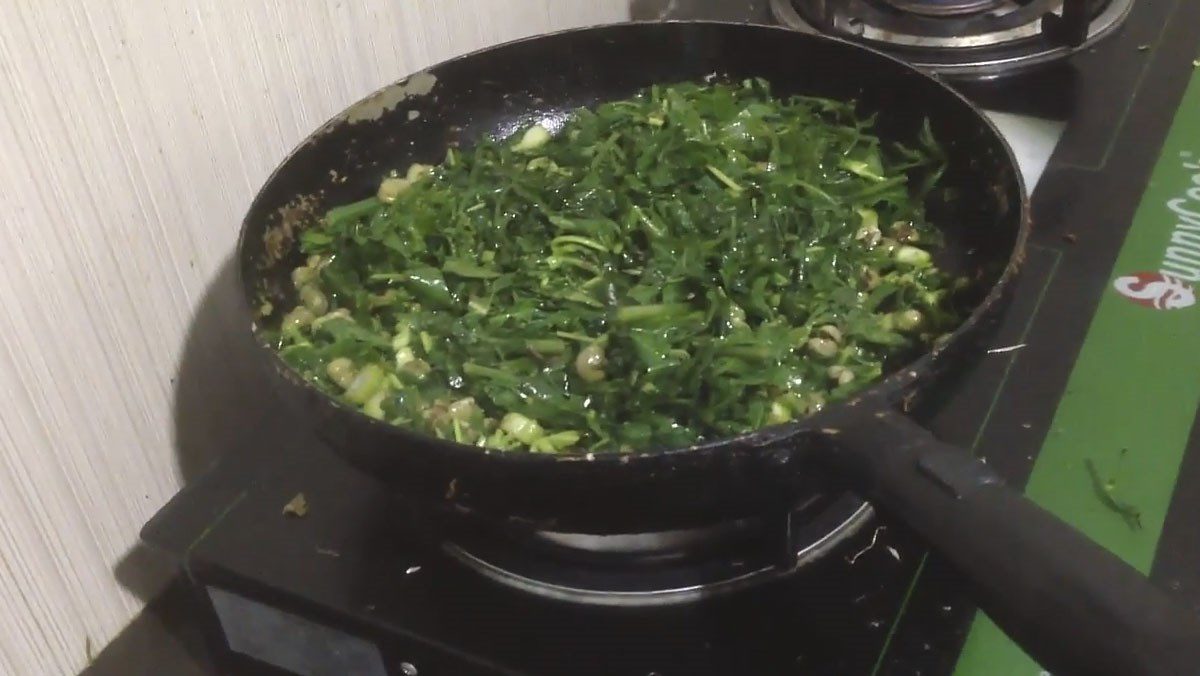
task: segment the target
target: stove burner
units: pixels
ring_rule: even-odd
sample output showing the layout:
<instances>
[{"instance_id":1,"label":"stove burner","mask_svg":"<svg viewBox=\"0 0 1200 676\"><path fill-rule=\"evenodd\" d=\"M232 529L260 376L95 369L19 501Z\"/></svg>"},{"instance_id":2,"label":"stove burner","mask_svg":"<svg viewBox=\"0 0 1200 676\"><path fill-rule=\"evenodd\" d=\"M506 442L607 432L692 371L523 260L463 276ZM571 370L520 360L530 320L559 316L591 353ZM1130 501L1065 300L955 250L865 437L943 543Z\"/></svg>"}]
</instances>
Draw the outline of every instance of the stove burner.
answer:
<instances>
[{"instance_id":1,"label":"stove burner","mask_svg":"<svg viewBox=\"0 0 1200 676\"><path fill-rule=\"evenodd\" d=\"M882 0L887 4L899 10L923 15L936 16L951 16L976 13L994 10L1005 4L1002 0Z\"/></svg>"},{"instance_id":2,"label":"stove burner","mask_svg":"<svg viewBox=\"0 0 1200 676\"><path fill-rule=\"evenodd\" d=\"M635 607L670 605L725 594L793 574L857 531L872 517L872 507L855 497L847 494L820 506L813 515L801 506L793 515L774 521L751 519L723 524L713 528L641 534L600 536L566 533L541 532L519 539L488 529L477 529L458 534L443 547L456 560L487 577L519 590L547 598L591 605Z\"/></svg>"},{"instance_id":3,"label":"stove burner","mask_svg":"<svg viewBox=\"0 0 1200 676\"><path fill-rule=\"evenodd\" d=\"M772 13L781 24L799 31L830 34L858 41L889 52L927 70L954 77L987 78L1019 72L1068 57L1114 32L1127 18L1134 0L770 0Z\"/></svg>"}]
</instances>

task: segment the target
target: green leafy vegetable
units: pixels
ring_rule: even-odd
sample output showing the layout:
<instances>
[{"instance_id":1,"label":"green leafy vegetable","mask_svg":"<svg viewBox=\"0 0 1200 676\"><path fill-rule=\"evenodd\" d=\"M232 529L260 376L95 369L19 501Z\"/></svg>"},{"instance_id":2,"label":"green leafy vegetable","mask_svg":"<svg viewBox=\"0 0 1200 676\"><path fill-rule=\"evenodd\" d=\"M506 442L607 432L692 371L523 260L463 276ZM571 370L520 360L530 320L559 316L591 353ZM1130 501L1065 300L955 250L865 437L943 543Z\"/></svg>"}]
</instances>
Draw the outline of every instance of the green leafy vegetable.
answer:
<instances>
[{"instance_id":1,"label":"green leafy vegetable","mask_svg":"<svg viewBox=\"0 0 1200 676\"><path fill-rule=\"evenodd\" d=\"M1135 506L1116 497L1115 492L1115 482L1111 480L1106 481L1102 477L1093 460L1085 458L1085 465L1091 479L1094 493L1104 506L1120 516L1126 523L1131 530L1140 530L1142 526L1140 509Z\"/></svg>"},{"instance_id":2,"label":"green leafy vegetable","mask_svg":"<svg viewBox=\"0 0 1200 676\"><path fill-rule=\"evenodd\" d=\"M502 140L482 139L469 151L450 150L441 166L416 165L384 179L376 196L331 210L322 224L300 236L310 261L293 275L302 304L281 323L277 342L283 358L313 383L372 416L459 442L528 452L597 451L684 445L805 416L868 385L896 361L921 351L956 324L951 278L933 263L939 233L925 221L921 204L943 169L944 157L927 126L911 147L884 145L851 103L805 97L773 98L763 81L732 84L654 86L631 99L576 111L556 134L537 124Z\"/></svg>"}]
</instances>

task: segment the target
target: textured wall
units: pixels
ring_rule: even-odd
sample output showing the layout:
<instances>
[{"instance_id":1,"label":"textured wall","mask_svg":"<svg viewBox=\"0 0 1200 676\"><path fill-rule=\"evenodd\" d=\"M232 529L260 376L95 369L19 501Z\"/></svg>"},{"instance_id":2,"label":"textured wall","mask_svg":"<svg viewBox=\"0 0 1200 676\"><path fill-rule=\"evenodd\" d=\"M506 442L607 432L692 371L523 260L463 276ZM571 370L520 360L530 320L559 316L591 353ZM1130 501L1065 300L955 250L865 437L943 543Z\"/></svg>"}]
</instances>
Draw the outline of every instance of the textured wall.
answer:
<instances>
[{"instance_id":1,"label":"textured wall","mask_svg":"<svg viewBox=\"0 0 1200 676\"><path fill-rule=\"evenodd\" d=\"M289 149L320 122L362 95L425 65L483 45L556 28L625 19L626 0L45 0L5 0L0 10L0 394L0 675L71 673L85 660L85 642L100 646L123 626L139 604L114 578L114 569L134 544L139 527L181 484L176 447L195 442L189 434L175 434L175 376L193 318L232 252L238 221L255 189ZM199 421L196 434L226 432L221 390L240 374L212 367L185 403Z\"/></svg>"}]
</instances>

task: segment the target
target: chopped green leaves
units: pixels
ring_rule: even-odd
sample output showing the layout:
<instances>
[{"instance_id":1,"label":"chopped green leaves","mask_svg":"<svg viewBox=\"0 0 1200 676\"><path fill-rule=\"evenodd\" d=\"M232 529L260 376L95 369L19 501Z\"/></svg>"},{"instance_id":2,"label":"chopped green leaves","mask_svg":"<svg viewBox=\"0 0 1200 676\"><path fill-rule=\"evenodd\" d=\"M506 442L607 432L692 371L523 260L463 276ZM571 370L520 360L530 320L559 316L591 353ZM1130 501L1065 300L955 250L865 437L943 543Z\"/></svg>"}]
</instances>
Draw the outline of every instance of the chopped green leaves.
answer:
<instances>
[{"instance_id":1,"label":"chopped green leaves","mask_svg":"<svg viewBox=\"0 0 1200 676\"><path fill-rule=\"evenodd\" d=\"M934 264L939 233L924 220L922 200L943 169L944 157L927 126L908 147L884 144L850 103L808 97L774 98L761 80L734 84L653 86L632 99L576 111L556 135L536 124L502 140L482 139L472 149L451 151L441 166L416 165L384 179L376 196L329 210L323 223L299 236L310 262L292 275L303 304L291 312L277 339L282 357L311 382L376 418L462 443L543 453L680 446L803 417L868 385L892 364L921 351L956 323L950 278Z\"/></svg>"}]
</instances>

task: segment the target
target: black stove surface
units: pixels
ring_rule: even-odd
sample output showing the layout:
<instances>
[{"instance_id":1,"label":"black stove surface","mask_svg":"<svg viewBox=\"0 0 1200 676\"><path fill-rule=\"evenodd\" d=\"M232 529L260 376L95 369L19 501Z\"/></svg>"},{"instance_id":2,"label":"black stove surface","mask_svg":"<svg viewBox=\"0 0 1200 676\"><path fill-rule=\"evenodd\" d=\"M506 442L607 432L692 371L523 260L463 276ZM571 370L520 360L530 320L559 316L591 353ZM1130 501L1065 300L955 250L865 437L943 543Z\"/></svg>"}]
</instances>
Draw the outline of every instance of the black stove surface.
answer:
<instances>
[{"instance_id":1,"label":"black stove surface","mask_svg":"<svg viewBox=\"0 0 1200 676\"><path fill-rule=\"evenodd\" d=\"M496 583L443 554L409 513L373 481L335 458L291 417L264 402L261 424L215 467L172 500L142 532L146 542L176 555L196 588L196 600L228 673L356 674L364 676L470 674L649 676L724 674L914 674L976 676L1025 672L975 670L958 662L968 633L978 631L975 609L956 575L904 528L880 516L792 576L722 597L660 607L599 607L541 598ZM1023 347L985 354L920 415L943 439L974 449L1015 485L1024 484L1053 431L1051 426L1097 307L1108 291L1111 272L1197 59L1200 2L1140 0L1122 33L1066 67L1020 79L977 86L969 93L987 106L1066 121L1065 132L1034 195L1036 235L1011 308L993 345ZM1150 575L1188 603L1200 608L1200 538L1190 517L1200 505L1200 440L1193 408L1182 413L1192 433L1157 546ZM670 18L711 18L770 23L767 2L679 2L641 8ZM308 503L304 516L285 515L283 508L300 493Z\"/></svg>"}]
</instances>

